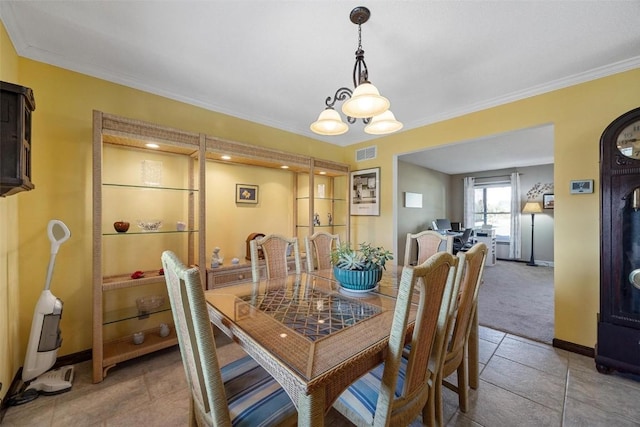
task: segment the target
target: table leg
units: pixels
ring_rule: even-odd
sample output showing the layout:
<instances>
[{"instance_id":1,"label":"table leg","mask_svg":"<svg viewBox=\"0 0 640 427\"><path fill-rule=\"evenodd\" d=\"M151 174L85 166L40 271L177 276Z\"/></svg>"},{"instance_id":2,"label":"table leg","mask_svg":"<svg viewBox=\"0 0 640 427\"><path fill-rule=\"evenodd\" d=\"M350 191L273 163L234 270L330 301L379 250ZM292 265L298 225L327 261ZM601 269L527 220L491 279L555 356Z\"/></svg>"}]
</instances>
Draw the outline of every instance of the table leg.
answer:
<instances>
[{"instance_id":1,"label":"table leg","mask_svg":"<svg viewBox=\"0 0 640 427\"><path fill-rule=\"evenodd\" d=\"M298 426L320 427L324 426L325 391L323 388L318 388L309 395L302 395L299 397L298 412Z\"/></svg>"},{"instance_id":2,"label":"table leg","mask_svg":"<svg viewBox=\"0 0 640 427\"><path fill-rule=\"evenodd\" d=\"M477 301L472 321L472 325L469 337L468 348L468 376L469 386L473 389L477 389L479 385L479 347L478 324L478 318Z\"/></svg>"}]
</instances>

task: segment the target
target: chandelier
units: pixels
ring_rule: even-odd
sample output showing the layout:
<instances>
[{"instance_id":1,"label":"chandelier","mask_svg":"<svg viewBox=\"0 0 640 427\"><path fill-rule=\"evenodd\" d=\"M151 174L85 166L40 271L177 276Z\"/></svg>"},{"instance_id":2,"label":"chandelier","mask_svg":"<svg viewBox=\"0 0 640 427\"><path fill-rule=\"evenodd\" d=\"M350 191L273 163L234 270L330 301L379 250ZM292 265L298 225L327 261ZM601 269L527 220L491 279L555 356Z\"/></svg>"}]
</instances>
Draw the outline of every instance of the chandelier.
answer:
<instances>
[{"instance_id":1,"label":"chandelier","mask_svg":"<svg viewBox=\"0 0 640 427\"><path fill-rule=\"evenodd\" d=\"M342 119L340 115L334 108L336 101L345 101L341 108L347 118L347 122L353 124L357 119L361 119L366 125L364 129L366 133L377 135L387 134L398 131L403 127L402 123L396 120L394 114L389 110L390 104L388 99L380 95L378 89L368 81L368 70L364 58L364 53L361 42L361 25L368 21L370 14L369 8L361 6L353 9L350 14L350 21L358 26L358 45L355 55L356 60L353 71L353 80L354 90L344 87L339 88L333 97L327 97L325 101L326 107L320 114L317 120L310 125L310 129L316 134L333 136L343 134L348 131L348 126Z\"/></svg>"}]
</instances>

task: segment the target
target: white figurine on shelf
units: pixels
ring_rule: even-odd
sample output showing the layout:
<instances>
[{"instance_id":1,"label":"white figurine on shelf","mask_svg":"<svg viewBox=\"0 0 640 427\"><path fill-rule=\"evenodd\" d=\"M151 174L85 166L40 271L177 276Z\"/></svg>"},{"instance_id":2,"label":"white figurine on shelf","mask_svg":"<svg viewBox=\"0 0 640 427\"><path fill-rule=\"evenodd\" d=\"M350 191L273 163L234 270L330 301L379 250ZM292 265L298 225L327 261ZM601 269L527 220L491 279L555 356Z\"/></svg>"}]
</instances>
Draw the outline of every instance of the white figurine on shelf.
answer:
<instances>
[{"instance_id":1,"label":"white figurine on shelf","mask_svg":"<svg viewBox=\"0 0 640 427\"><path fill-rule=\"evenodd\" d=\"M319 226L321 225L320 222L319 214L317 213L315 213L313 222L314 226Z\"/></svg>"},{"instance_id":2,"label":"white figurine on shelf","mask_svg":"<svg viewBox=\"0 0 640 427\"><path fill-rule=\"evenodd\" d=\"M219 256L220 249L219 247L215 247L212 255L211 262L211 268L216 268L223 264L223 258Z\"/></svg>"}]
</instances>

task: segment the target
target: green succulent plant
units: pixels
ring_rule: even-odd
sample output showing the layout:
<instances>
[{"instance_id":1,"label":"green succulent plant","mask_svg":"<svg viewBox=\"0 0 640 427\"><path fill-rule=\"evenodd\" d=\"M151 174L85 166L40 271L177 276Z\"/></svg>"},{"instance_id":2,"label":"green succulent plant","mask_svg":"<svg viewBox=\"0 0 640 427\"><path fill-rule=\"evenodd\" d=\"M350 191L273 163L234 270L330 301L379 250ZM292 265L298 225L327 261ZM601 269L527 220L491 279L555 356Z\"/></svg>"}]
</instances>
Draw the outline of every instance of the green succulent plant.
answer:
<instances>
[{"instance_id":1,"label":"green succulent plant","mask_svg":"<svg viewBox=\"0 0 640 427\"><path fill-rule=\"evenodd\" d=\"M335 249L331 253L332 264L338 268L349 270L372 270L379 267L386 270L385 265L387 261L394 259L392 253L382 247L375 247L368 243L360 243L358 250L352 249L349 243L344 243Z\"/></svg>"}]
</instances>

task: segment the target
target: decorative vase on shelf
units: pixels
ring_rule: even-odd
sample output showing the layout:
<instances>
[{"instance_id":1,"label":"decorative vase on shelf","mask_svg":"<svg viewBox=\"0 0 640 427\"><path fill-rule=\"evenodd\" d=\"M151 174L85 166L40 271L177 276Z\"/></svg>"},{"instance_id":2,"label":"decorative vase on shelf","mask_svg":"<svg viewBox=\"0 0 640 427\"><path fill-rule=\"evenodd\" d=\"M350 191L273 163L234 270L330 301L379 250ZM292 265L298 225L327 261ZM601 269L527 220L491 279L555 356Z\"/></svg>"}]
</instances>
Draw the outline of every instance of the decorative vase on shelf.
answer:
<instances>
[{"instance_id":1,"label":"decorative vase on shelf","mask_svg":"<svg viewBox=\"0 0 640 427\"><path fill-rule=\"evenodd\" d=\"M159 335L162 337L167 337L170 333L170 331L169 327L166 323L162 323L160 324Z\"/></svg>"},{"instance_id":2,"label":"decorative vase on shelf","mask_svg":"<svg viewBox=\"0 0 640 427\"><path fill-rule=\"evenodd\" d=\"M145 338L145 336L144 332L137 332L133 334L133 342L135 345L139 345L143 343Z\"/></svg>"}]
</instances>

